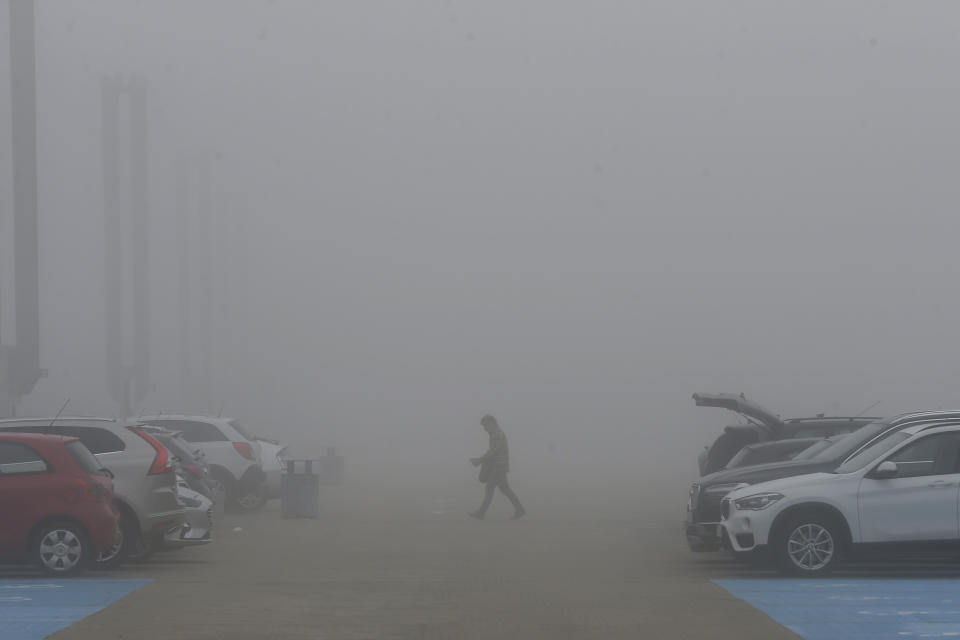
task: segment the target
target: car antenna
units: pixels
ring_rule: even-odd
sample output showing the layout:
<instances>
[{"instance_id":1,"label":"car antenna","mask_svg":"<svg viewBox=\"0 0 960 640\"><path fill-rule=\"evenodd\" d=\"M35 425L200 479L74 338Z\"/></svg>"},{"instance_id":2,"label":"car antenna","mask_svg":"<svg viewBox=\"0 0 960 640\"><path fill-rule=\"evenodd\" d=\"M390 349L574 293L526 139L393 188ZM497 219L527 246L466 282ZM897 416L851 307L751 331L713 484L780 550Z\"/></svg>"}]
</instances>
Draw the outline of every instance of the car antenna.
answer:
<instances>
[{"instance_id":1,"label":"car antenna","mask_svg":"<svg viewBox=\"0 0 960 640\"><path fill-rule=\"evenodd\" d=\"M45 433L49 432L49 429L51 429L56 421L61 415L69 403L71 399L67 398L65 402L64 402L55 416L47 427Z\"/></svg>"},{"instance_id":2,"label":"car antenna","mask_svg":"<svg viewBox=\"0 0 960 640\"><path fill-rule=\"evenodd\" d=\"M222 413L224 408L224 404L222 400L217 416L218 419L222 417Z\"/></svg>"},{"instance_id":3,"label":"car antenna","mask_svg":"<svg viewBox=\"0 0 960 640\"><path fill-rule=\"evenodd\" d=\"M867 411L869 411L882 402L882 400L878 400L866 408L855 416L856 417L860 417L864 415Z\"/></svg>"}]
</instances>

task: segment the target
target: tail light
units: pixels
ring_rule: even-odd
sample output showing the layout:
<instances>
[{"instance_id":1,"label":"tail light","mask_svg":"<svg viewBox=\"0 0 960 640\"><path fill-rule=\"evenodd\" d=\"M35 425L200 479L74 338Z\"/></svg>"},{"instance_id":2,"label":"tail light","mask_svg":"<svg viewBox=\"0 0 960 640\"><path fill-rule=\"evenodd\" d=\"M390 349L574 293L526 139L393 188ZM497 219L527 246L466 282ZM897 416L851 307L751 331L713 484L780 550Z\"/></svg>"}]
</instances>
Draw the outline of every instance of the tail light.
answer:
<instances>
[{"instance_id":1,"label":"tail light","mask_svg":"<svg viewBox=\"0 0 960 640\"><path fill-rule=\"evenodd\" d=\"M155 451L155 456L147 475L153 475L173 472L173 468L169 453L165 447L148 433L144 431L136 429L131 430L151 445Z\"/></svg>"},{"instance_id":2,"label":"tail light","mask_svg":"<svg viewBox=\"0 0 960 640\"><path fill-rule=\"evenodd\" d=\"M232 444L236 451L244 458L252 461L256 461L253 448L251 444L246 442L233 442Z\"/></svg>"}]
</instances>

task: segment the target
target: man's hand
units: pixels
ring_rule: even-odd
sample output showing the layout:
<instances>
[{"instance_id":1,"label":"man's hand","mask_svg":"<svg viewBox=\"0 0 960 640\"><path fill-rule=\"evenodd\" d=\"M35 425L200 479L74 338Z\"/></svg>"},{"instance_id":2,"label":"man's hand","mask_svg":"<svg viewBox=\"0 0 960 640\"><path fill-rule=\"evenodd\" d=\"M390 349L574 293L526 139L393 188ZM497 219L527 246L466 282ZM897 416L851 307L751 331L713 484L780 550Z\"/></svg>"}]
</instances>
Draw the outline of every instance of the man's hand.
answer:
<instances>
[{"instance_id":1,"label":"man's hand","mask_svg":"<svg viewBox=\"0 0 960 640\"><path fill-rule=\"evenodd\" d=\"M476 467L481 466L482 462L481 458L471 458L470 461L473 466Z\"/></svg>"}]
</instances>

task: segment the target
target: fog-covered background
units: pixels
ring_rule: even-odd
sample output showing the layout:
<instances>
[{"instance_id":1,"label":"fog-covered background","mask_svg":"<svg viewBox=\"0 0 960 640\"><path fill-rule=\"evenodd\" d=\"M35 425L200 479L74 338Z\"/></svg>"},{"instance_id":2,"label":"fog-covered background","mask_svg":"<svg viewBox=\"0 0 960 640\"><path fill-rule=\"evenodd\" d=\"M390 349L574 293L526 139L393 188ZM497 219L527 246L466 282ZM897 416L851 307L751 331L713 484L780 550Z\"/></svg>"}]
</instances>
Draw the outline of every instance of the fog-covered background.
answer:
<instances>
[{"instance_id":1,"label":"fog-covered background","mask_svg":"<svg viewBox=\"0 0 960 640\"><path fill-rule=\"evenodd\" d=\"M953 79L960 57L960 8L953 2L705 2L550 1L37 0L41 261L42 364L50 374L19 407L21 414L50 415L70 396L70 413L116 414L104 384L104 297L99 88L104 74L139 74L149 85L153 383L145 408L151 411L221 411L280 438L425 461L483 452L479 415L493 411L510 435L516 465L576 460L601 468L655 460L689 464L729 416L691 405L693 391L741 391L786 416L858 412L880 399L874 413L959 406L957 260L960 85ZM210 329L191 340L212 371L192 400L182 398L178 356L176 172L199 154L210 159L213 235L194 251L210 264ZM0 288L10 289L9 100L0 104ZM6 42L0 48L0 92L9 91Z\"/></svg>"}]
</instances>

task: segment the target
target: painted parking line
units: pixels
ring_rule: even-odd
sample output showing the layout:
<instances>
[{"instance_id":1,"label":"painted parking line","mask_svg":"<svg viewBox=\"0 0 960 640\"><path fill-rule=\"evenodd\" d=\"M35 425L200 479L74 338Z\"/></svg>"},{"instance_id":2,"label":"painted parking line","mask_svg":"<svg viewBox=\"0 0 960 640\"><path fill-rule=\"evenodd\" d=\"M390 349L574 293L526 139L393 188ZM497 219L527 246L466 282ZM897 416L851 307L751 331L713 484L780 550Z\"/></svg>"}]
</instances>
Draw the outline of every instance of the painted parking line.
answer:
<instances>
[{"instance_id":1,"label":"painted parking line","mask_svg":"<svg viewBox=\"0 0 960 640\"><path fill-rule=\"evenodd\" d=\"M806 640L865 639L877 640L923 638L960 638L960 580L852 580L830 579L815 580L739 579L713 581L733 595L760 610Z\"/></svg>"},{"instance_id":2,"label":"painted parking line","mask_svg":"<svg viewBox=\"0 0 960 640\"><path fill-rule=\"evenodd\" d=\"M41 640L108 606L149 583L151 580L128 579L122 580L108 579L22 580L0 580L0 636L5 640Z\"/></svg>"}]
</instances>

